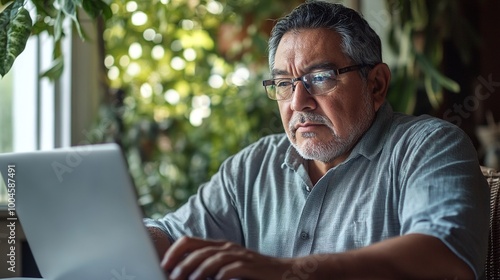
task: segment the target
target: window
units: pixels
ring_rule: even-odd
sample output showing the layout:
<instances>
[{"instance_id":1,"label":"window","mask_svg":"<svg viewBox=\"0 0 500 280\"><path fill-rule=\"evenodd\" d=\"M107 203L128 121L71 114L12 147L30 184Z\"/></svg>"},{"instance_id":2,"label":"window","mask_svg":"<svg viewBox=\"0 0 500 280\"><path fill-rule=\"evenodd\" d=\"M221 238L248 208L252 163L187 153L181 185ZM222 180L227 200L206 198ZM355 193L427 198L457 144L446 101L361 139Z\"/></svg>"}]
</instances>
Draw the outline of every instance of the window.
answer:
<instances>
[{"instance_id":1,"label":"window","mask_svg":"<svg viewBox=\"0 0 500 280\"><path fill-rule=\"evenodd\" d=\"M2 130L0 134L0 153L11 152L21 152L52 149L61 146L69 146L70 132L68 121L60 121L69 119L68 115L70 111L70 90L63 90L65 85L70 84L69 74L64 73L60 80L53 82L47 79L39 79L39 73L48 68L51 63L53 45L52 40L44 36L30 38L25 49L16 60L11 70L0 82L0 126ZM2 179L0 185L0 205L5 203L7 199L5 186ZM69 53L71 49L70 40L65 49ZM0 166L2 173L5 167Z\"/></svg>"},{"instance_id":2,"label":"window","mask_svg":"<svg viewBox=\"0 0 500 280\"><path fill-rule=\"evenodd\" d=\"M0 82L0 125L1 129L0 138L0 153L11 151L13 150L13 141L12 132L13 128L12 119L12 74L8 73Z\"/></svg>"}]
</instances>

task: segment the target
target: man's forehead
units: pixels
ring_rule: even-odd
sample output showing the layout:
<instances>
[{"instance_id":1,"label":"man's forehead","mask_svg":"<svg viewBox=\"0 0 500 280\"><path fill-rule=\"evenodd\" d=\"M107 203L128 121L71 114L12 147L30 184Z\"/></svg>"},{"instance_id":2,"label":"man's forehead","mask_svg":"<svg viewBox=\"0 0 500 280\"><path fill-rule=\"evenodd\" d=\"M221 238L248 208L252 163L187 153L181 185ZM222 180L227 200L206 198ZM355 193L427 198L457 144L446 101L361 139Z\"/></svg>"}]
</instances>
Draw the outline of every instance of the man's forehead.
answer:
<instances>
[{"instance_id":1,"label":"man's forehead","mask_svg":"<svg viewBox=\"0 0 500 280\"><path fill-rule=\"evenodd\" d=\"M337 63L330 61L322 61L324 62L320 62L308 65L304 65L300 70L305 73L316 72L314 71L325 70L338 69L339 67ZM288 69L283 69L275 67L272 71L272 76L288 75L292 75L291 74Z\"/></svg>"},{"instance_id":2,"label":"man's forehead","mask_svg":"<svg viewBox=\"0 0 500 280\"><path fill-rule=\"evenodd\" d=\"M279 44L276 52L274 64L273 75L289 75L291 71L304 73L316 70L329 69L336 68L343 65L347 58L341 49L341 41L338 33L329 29L322 28L320 29L303 29L294 31L290 31L284 34Z\"/></svg>"},{"instance_id":3,"label":"man's forehead","mask_svg":"<svg viewBox=\"0 0 500 280\"><path fill-rule=\"evenodd\" d=\"M330 29L322 28L318 28L314 29L303 29L288 31L282 36L277 49L279 51L285 52L291 49L308 49L312 51L319 48L340 48L341 43L342 41L340 35L335 31Z\"/></svg>"}]
</instances>

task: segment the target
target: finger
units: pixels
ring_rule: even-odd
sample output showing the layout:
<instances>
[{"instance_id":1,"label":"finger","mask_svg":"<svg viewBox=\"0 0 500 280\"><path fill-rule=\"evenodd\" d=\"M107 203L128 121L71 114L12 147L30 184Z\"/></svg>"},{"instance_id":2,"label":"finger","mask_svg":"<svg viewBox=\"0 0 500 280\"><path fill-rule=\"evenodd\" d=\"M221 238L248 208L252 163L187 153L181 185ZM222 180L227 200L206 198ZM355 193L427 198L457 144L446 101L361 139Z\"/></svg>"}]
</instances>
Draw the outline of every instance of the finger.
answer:
<instances>
[{"instance_id":1,"label":"finger","mask_svg":"<svg viewBox=\"0 0 500 280\"><path fill-rule=\"evenodd\" d=\"M193 279L205 279L211 277L215 275L225 266L234 262L249 262L252 258L252 254L256 254L243 248L238 245L231 243L227 243L222 246L215 248L209 248L202 254L196 254L196 261L197 265L194 270L190 276Z\"/></svg>"},{"instance_id":2,"label":"finger","mask_svg":"<svg viewBox=\"0 0 500 280\"><path fill-rule=\"evenodd\" d=\"M253 275L252 270L255 270L249 268L249 265L239 261L229 264L224 267L215 275L215 279L220 280L243 279L260 279L257 277L263 278L264 274L257 275ZM269 279L281 279L279 278L274 278L266 277Z\"/></svg>"},{"instance_id":3,"label":"finger","mask_svg":"<svg viewBox=\"0 0 500 280\"><path fill-rule=\"evenodd\" d=\"M177 264L174 269L170 275L171 279L185 279L189 276L190 279L203 279L214 274L218 271L218 267L212 267L210 271L214 273L206 274L202 271L206 271L206 267L205 263L216 256L223 255L226 250L230 250L231 245L224 244L224 245L211 246L198 249L194 251ZM208 275L205 277L199 276L201 275ZM200 275L200 271L202 272Z\"/></svg>"},{"instance_id":4,"label":"finger","mask_svg":"<svg viewBox=\"0 0 500 280\"><path fill-rule=\"evenodd\" d=\"M162 261L161 266L167 271L173 269L178 263L184 259L186 255L200 248L211 246L216 246L224 242L204 240L198 238L188 237L182 237L173 244L167 251Z\"/></svg>"}]
</instances>

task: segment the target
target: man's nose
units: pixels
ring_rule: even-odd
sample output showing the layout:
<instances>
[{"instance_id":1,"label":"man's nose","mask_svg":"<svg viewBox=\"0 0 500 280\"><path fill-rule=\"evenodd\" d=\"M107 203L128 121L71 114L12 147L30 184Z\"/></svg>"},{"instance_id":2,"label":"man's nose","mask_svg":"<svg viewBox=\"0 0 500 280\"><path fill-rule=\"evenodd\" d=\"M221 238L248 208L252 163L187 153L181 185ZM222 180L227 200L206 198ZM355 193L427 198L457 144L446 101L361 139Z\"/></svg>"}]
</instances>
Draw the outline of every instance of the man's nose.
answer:
<instances>
[{"instance_id":1,"label":"man's nose","mask_svg":"<svg viewBox=\"0 0 500 280\"><path fill-rule=\"evenodd\" d=\"M316 102L312 95L308 91L304 82L300 80L294 82L292 89L291 105L291 110L296 111L307 111L314 110L316 106Z\"/></svg>"}]
</instances>

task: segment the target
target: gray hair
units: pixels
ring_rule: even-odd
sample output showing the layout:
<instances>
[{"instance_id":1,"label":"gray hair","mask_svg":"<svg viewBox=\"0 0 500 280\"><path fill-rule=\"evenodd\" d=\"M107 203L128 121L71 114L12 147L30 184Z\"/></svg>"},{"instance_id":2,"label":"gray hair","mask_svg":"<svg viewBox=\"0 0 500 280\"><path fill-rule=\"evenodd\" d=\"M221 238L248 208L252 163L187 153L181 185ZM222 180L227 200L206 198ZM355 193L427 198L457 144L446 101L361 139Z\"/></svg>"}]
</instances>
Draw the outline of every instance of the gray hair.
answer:
<instances>
[{"instance_id":1,"label":"gray hair","mask_svg":"<svg viewBox=\"0 0 500 280\"><path fill-rule=\"evenodd\" d=\"M274 69L275 61L275 55L279 44L284 34L290 31L297 31L301 29L310 29L325 28L336 31L341 36L341 46L342 52L356 64L375 65L382 62L381 45L380 38L359 13L342 5L320 1L308 1L297 7L288 15L278 20L272 30L268 45L269 49L269 64L271 71ZM363 77L366 77L369 70L365 68L360 70Z\"/></svg>"}]
</instances>

